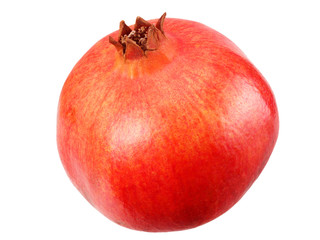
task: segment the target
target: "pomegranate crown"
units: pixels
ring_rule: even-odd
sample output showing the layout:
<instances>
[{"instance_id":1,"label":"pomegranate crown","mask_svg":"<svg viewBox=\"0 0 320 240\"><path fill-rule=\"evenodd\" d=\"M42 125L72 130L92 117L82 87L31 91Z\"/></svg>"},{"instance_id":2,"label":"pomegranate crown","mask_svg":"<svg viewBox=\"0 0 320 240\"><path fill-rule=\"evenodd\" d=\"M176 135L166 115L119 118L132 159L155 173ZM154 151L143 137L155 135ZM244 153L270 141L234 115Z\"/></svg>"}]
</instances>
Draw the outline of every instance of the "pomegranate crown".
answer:
<instances>
[{"instance_id":1,"label":"pomegranate crown","mask_svg":"<svg viewBox=\"0 0 320 240\"><path fill-rule=\"evenodd\" d=\"M163 24L166 16L165 12L159 19L155 25L150 23L142 18L138 16L135 23L133 31L129 26L127 26L123 20L120 23L118 39L117 42L113 37L109 36L109 42L114 45L117 51L125 57L125 59L130 58L135 58L139 57L144 56L146 51L152 51L157 50L160 45L160 42L165 39L165 35L163 29Z\"/></svg>"}]
</instances>

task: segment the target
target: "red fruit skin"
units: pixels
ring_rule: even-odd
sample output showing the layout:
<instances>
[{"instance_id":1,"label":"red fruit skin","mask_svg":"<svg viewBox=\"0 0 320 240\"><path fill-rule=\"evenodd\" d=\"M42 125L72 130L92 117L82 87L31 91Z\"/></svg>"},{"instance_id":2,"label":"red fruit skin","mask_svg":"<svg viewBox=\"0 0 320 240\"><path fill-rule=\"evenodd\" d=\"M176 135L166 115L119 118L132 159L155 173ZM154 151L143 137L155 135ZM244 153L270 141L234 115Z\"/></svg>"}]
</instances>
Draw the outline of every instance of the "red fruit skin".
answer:
<instances>
[{"instance_id":1,"label":"red fruit skin","mask_svg":"<svg viewBox=\"0 0 320 240\"><path fill-rule=\"evenodd\" d=\"M125 61L108 40L108 36L99 41L84 55L71 72L63 87L58 105L57 137L58 149L64 168L75 186L91 204L112 221L129 228L146 231L173 231L193 228L210 221L227 211L242 197L263 170L275 145L278 134L279 122L275 99L269 86L263 77L242 52L228 39L214 30L199 23L178 19L165 19L164 28L167 39L157 51L147 53L147 57ZM118 31L110 35L115 38L118 36Z\"/></svg>"}]
</instances>

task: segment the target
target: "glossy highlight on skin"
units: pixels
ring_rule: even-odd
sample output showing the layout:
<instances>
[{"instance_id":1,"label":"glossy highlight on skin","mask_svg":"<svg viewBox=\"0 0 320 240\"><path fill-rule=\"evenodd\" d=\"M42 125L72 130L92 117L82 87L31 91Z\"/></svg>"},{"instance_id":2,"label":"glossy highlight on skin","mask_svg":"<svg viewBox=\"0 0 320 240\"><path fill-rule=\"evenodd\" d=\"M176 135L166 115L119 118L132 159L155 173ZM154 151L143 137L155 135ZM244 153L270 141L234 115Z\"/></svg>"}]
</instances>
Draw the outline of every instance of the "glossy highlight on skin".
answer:
<instances>
[{"instance_id":1,"label":"glossy highlight on skin","mask_svg":"<svg viewBox=\"0 0 320 240\"><path fill-rule=\"evenodd\" d=\"M133 229L153 232L182 230L196 227L215 219L233 206L250 187L262 171L272 152L278 135L279 121L276 104L272 91L264 78L235 44L216 31L200 23L180 19L168 18L163 24L165 38L161 39L156 50L145 51L142 55L131 53L125 58L122 50L110 43L110 35L114 40L120 35L117 31L100 40L83 56L70 73L63 87L58 105L57 139L59 154L64 167L73 184L91 204L107 217L118 224ZM150 23L155 25L158 20L151 20Z\"/></svg>"}]
</instances>

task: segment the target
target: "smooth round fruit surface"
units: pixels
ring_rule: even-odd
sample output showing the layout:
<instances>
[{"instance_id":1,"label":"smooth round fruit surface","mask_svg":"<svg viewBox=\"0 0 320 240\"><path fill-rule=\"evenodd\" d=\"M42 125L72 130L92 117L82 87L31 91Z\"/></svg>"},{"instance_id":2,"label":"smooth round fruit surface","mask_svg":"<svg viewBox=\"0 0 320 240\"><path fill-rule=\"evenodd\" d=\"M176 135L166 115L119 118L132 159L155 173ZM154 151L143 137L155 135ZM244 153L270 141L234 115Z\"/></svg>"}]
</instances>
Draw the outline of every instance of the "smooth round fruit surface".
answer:
<instances>
[{"instance_id":1,"label":"smooth round fruit surface","mask_svg":"<svg viewBox=\"0 0 320 240\"><path fill-rule=\"evenodd\" d=\"M130 31L122 24L122 35L117 31L97 42L81 59L72 70L63 87L58 105L57 138L59 154L64 167L73 184L91 204L112 221L129 228L146 231L172 231L192 228L211 221L232 207L245 193L260 174L268 160L274 147L278 134L278 113L273 93L264 78L235 44L216 31L199 23L185 20L168 18L161 25L157 23L155 31L158 35L144 47L125 39ZM156 21L151 19L150 23L155 27ZM144 26L151 32L149 25Z\"/></svg>"}]
</instances>

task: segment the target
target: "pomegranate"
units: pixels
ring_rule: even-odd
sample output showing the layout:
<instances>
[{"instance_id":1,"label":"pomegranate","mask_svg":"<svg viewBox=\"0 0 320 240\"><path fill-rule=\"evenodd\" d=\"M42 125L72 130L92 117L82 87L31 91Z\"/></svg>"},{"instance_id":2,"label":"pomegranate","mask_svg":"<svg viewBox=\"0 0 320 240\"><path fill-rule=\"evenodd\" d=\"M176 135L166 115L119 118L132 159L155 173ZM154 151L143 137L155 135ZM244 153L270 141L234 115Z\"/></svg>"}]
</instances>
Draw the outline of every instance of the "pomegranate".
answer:
<instances>
[{"instance_id":1,"label":"pomegranate","mask_svg":"<svg viewBox=\"0 0 320 240\"><path fill-rule=\"evenodd\" d=\"M244 194L258 177L270 157L278 135L278 113L274 96L265 79L237 46L221 34L206 26L196 22L178 19L165 19L165 13L160 19L147 21L138 16L134 26L129 27L122 20L119 30L98 41L80 60L72 70L63 87L59 101L57 123L57 141L60 158L67 173L74 185L90 203L108 218L121 225L133 229L145 231L172 231L192 228L211 221L231 208Z\"/></svg>"}]
</instances>

